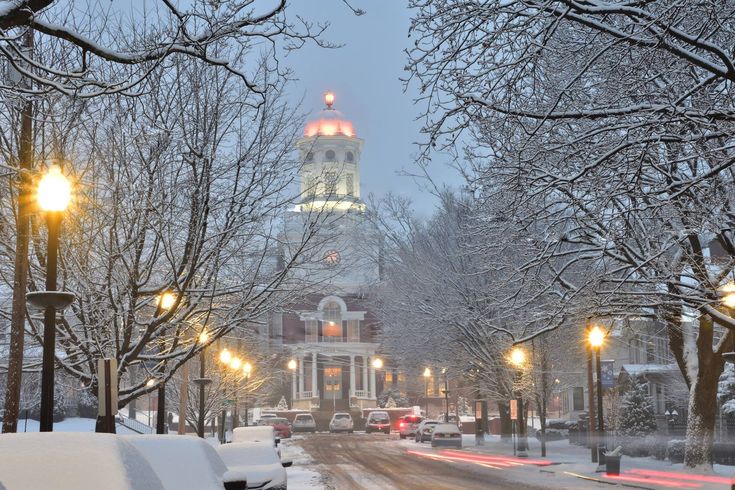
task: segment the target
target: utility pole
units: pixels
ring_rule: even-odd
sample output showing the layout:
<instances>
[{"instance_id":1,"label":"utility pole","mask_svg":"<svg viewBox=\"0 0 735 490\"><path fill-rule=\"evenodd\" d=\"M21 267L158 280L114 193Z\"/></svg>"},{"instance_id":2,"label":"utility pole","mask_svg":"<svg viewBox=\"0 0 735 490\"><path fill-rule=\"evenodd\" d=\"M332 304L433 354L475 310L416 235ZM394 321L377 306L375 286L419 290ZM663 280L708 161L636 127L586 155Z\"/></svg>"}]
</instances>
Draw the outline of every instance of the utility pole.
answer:
<instances>
[{"instance_id":1,"label":"utility pole","mask_svg":"<svg viewBox=\"0 0 735 490\"><path fill-rule=\"evenodd\" d=\"M177 431L179 435L186 435L186 419L188 400L189 370L189 364L187 360L181 367L181 380L179 398L179 412L178 429Z\"/></svg>"},{"instance_id":2,"label":"utility pole","mask_svg":"<svg viewBox=\"0 0 735 490\"><path fill-rule=\"evenodd\" d=\"M22 102L19 158L18 211L17 215L12 304L10 343L2 433L13 433L17 431L17 422L19 417L26 313L26 296L29 266L28 261L31 204L33 200L31 173L33 166L33 102L29 96ZM26 54L33 57L34 37L34 30L28 27L25 37ZM25 88L32 89L32 81L26 77L22 82Z\"/></svg>"},{"instance_id":3,"label":"utility pole","mask_svg":"<svg viewBox=\"0 0 735 490\"><path fill-rule=\"evenodd\" d=\"M445 406L445 422L449 422L449 401L448 378L448 374L446 368L443 369L444 379L444 384Z\"/></svg>"}]
</instances>

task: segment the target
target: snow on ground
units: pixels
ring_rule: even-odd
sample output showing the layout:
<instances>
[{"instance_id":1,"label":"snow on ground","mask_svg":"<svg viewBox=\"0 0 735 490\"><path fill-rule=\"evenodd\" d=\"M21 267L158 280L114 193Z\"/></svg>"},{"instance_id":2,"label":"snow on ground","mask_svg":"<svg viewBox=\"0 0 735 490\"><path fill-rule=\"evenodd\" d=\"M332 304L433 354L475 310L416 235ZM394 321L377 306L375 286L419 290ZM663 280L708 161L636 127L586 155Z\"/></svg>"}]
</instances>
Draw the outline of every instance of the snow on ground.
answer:
<instances>
[{"instance_id":1,"label":"snow on ground","mask_svg":"<svg viewBox=\"0 0 735 490\"><path fill-rule=\"evenodd\" d=\"M55 422L53 428L53 432L95 432L96 419L70 417L60 422ZM23 419L18 421L18 432L39 432L40 426L40 422L29 419L27 421ZM116 427L117 434L137 434L137 433L119 424Z\"/></svg>"},{"instance_id":2,"label":"snow on ground","mask_svg":"<svg viewBox=\"0 0 735 490\"><path fill-rule=\"evenodd\" d=\"M295 490L324 489L322 475L318 472L308 467L314 460L304 450L301 446L295 444L295 441L302 440L304 435L299 435L291 438L282 440L281 447L282 460L286 461L291 460L294 465L287 469L288 489Z\"/></svg>"}]
</instances>

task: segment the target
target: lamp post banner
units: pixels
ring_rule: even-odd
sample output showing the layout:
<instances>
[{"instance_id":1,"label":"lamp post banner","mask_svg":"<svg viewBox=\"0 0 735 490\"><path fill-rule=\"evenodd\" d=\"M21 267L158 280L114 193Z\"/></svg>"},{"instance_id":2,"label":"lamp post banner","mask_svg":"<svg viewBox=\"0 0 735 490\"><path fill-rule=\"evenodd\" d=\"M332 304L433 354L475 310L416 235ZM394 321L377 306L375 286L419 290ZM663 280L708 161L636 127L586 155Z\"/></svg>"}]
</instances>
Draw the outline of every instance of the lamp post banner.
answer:
<instances>
[{"instance_id":1,"label":"lamp post banner","mask_svg":"<svg viewBox=\"0 0 735 490\"><path fill-rule=\"evenodd\" d=\"M601 380L603 389L613 388L615 384L614 375L614 360L601 360Z\"/></svg>"}]
</instances>

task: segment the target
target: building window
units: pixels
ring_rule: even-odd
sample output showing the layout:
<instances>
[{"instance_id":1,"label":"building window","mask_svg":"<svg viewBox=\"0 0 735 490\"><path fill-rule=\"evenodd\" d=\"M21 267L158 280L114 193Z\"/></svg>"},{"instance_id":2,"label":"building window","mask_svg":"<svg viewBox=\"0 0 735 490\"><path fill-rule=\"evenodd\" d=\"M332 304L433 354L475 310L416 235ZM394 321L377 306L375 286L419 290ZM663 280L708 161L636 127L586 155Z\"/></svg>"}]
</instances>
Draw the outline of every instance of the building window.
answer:
<instances>
[{"instance_id":1,"label":"building window","mask_svg":"<svg viewBox=\"0 0 735 490\"><path fill-rule=\"evenodd\" d=\"M328 322L324 322L322 326L322 333L325 341L337 342L342 340L342 327L341 322L334 322L330 321Z\"/></svg>"},{"instance_id":2,"label":"building window","mask_svg":"<svg viewBox=\"0 0 735 490\"><path fill-rule=\"evenodd\" d=\"M325 195L332 195L336 193L337 177L337 172L325 172Z\"/></svg>"},{"instance_id":3,"label":"building window","mask_svg":"<svg viewBox=\"0 0 735 490\"><path fill-rule=\"evenodd\" d=\"M314 160L314 155L311 151L306 154L305 161L307 163L312 163Z\"/></svg>"},{"instance_id":4,"label":"building window","mask_svg":"<svg viewBox=\"0 0 735 490\"><path fill-rule=\"evenodd\" d=\"M350 163L354 162L354 156L353 152L349 151L347 151L345 157L345 161Z\"/></svg>"},{"instance_id":5,"label":"building window","mask_svg":"<svg viewBox=\"0 0 735 490\"><path fill-rule=\"evenodd\" d=\"M336 155L334 151L332 150L327 150L325 153L325 161L332 162L336 161Z\"/></svg>"},{"instance_id":6,"label":"building window","mask_svg":"<svg viewBox=\"0 0 735 490\"><path fill-rule=\"evenodd\" d=\"M347 174L346 175L346 194L349 196L354 196L354 179L353 174L349 173Z\"/></svg>"},{"instance_id":7,"label":"building window","mask_svg":"<svg viewBox=\"0 0 735 490\"><path fill-rule=\"evenodd\" d=\"M316 320L306 320L305 331L305 342L318 342L318 324Z\"/></svg>"},{"instance_id":8,"label":"building window","mask_svg":"<svg viewBox=\"0 0 735 490\"><path fill-rule=\"evenodd\" d=\"M360 333L359 320L347 320L347 336L349 342L360 342Z\"/></svg>"},{"instance_id":9,"label":"building window","mask_svg":"<svg viewBox=\"0 0 735 490\"><path fill-rule=\"evenodd\" d=\"M386 371L384 381L387 387L393 384L393 373L390 371Z\"/></svg>"},{"instance_id":10,"label":"building window","mask_svg":"<svg viewBox=\"0 0 735 490\"><path fill-rule=\"evenodd\" d=\"M324 367L324 385L325 391L330 393L337 392L341 390L341 385L342 371L340 367Z\"/></svg>"},{"instance_id":11,"label":"building window","mask_svg":"<svg viewBox=\"0 0 735 490\"><path fill-rule=\"evenodd\" d=\"M339 304L333 301L330 301L324 305L323 310L323 317L324 321L341 322L341 309Z\"/></svg>"},{"instance_id":12,"label":"building window","mask_svg":"<svg viewBox=\"0 0 735 490\"><path fill-rule=\"evenodd\" d=\"M573 387L572 390L572 411L580 411L585 409L584 388L580 387Z\"/></svg>"}]
</instances>

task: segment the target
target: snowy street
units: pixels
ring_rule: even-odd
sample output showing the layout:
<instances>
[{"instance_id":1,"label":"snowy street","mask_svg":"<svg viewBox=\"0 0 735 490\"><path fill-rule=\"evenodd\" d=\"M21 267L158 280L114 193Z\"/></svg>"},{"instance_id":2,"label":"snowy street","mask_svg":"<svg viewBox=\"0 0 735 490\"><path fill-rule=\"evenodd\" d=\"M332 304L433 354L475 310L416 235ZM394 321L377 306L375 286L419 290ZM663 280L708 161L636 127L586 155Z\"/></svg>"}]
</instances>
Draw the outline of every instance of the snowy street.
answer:
<instances>
[{"instance_id":1,"label":"snowy street","mask_svg":"<svg viewBox=\"0 0 735 490\"><path fill-rule=\"evenodd\" d=\"M729 489L728 468L717 467L718 475L698 475L684 473L680 465L673 465L648 458L625 458L621 477L613 479L594 472L596 466L588 461L588 451L561 441L549 444L549 459L538 458L538 444L532 440L530 457L525 461L512 457L511 445L490 440L484 447L474 447L474 436L465 436L464 447L461 451L431 448L430 443L418 444L411 440L399 440L396 434L392 435L355 433L350 435L342 434L317 433L298 437L286 443L291 450L302 448L306 456L302 459L303 467L296 459L294 469L304 468L322 474L320 479L312 477L305 486L292 480L289 486L298 489L322 488L329 489L517 489L554 488L579 489L604 488L634 488L653 489L674 488Z\"/></svg>"}]
</instances>

